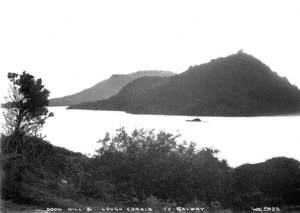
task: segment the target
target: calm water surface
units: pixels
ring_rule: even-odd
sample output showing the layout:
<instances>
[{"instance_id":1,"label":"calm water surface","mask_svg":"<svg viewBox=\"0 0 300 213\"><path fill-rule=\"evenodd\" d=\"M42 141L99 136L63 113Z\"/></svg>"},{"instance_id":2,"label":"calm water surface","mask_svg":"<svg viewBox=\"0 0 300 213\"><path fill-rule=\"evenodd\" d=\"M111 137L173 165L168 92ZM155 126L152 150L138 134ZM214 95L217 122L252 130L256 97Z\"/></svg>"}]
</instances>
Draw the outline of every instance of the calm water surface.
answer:
<instances>
[{"instance_id":1,"label":"calm water surface","mask_svg":"<svg viewBox=\"0 0 300 213\"><path fill-rule=\"evenodd\" d=\"M196 117L183 116L143 115L135 115L122 112L110 111L67 110L63 107L49 107L50 111L54 112L55 117L49 118L42 132L52 144L87 154L94 154L94 150L99 147L98 140L104 137L106 132L114 133L117 128L125 127L129 132L136 128L163 130L176 134L181 133L179 140L195 141L199 147L212 147L220 150L219 157L226 159L231 166L237 166L244 163L254 163L263 161L276 156L281 156L292 157L300 160L300 116L253 117L249 118L209 117L200 117L204 122L187 122L186 119L191 119Z\"/></svg>"}]
</instances>

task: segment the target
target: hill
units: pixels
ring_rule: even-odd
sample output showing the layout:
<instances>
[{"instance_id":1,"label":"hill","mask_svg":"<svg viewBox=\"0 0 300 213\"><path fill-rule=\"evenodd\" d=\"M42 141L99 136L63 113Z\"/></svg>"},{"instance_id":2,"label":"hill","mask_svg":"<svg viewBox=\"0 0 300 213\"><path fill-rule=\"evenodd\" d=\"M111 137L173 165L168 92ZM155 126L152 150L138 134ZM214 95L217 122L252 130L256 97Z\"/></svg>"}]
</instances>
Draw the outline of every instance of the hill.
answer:
<instances>
[{"instance_id":1,"label":"hill","mask_svg":"<svg viewBox=\"0 0 300 213\"><path fill-rule=\"evenodd\" d=\"M136 79L145 76L171 76L175 74L168 71L158 71L150 70L148 71L140 71L128 74L123 74L113 75L109 78L89 88L77 93L59 98L55 98L50 100L50 106L67 106L80 103L100 100L108 98L116 94L120 91L123 86Z\"/></svg>"},{"instance_id":2,"label":"hill","mask_svg":"<svg viewBox=\"0 0 300 213\"><path fill-rule=\"evenodd\" d=\"M300 165L299 161L291 158L281 157L276 157L265 161L261 163L251 164L244 164L236 168L232 171L231 178L233 179L232 186L235 192L233 197L238 196L243 200L244 206L248 202L248 206L253 205L254 202L262 204L262 203L266 203L280 205L288 202L299 206L299 197L300 193L299 189L300 179L300 172L299 174ZM232 203L236 203L233 200Z\"/></svg>"},{"instance_id":3,"label":"hill","mask_svg":"<svg viewBox=\"0 0 300 213\"><path fill-rule=\"evenodd\" d=\"M130 107L136 104L138 105L139 97L141 100L143 95L147 95L147 92L159 87L170 81L172 77L145 76L147 77L142 77L133 81L129 83L116 95L110 98L103 101L89 102L83 103L76 105L69 106L68 109L74 109L78 108L83 109L92 109L96 110L99 109L99 104L101 104L101 108L108 110L114 110L118 111L123 110L129 110Z\"/></svg>"},{"instance_id":4,"label":"hill","mask_svg":"<svg viewBox=\"0 0 300 213\"><path fill-rule=\"evenodd\" d=\"M300 104L300 92L298 88L290 83L286 78L281 77L259 60L252 56L242 52L222 58L215 59L205 64L190 67L187 71L172 77L155 87L141 89L145 83L140 83L146 79L138 79L123 88L117 95L105 100L72 106L69 108L74 109L124 110L131 113L154 114L185 115L220 116L247 116L270 115L282 114L299 112ZM147 79L149 82L154 80Z\"/></svg>"}]
</instances>

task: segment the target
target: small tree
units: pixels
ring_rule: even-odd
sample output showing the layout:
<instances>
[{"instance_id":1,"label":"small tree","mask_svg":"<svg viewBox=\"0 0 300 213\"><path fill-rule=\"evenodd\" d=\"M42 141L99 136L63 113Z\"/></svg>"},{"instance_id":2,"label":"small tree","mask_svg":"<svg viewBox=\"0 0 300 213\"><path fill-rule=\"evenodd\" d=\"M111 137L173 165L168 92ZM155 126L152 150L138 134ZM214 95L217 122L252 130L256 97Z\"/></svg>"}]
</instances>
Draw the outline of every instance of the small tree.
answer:
<instances>
[{"instance_id":1,"label":"small tree","mask_svg":"<svg viewBox=\"0 0 300 213\"><path fill-rule=\"evenodd\" d=\"M6 112L3 113L5 122L3 126L4 134L10 137L10 141L7 148L9 152L16 152L20 154L22 153L23 139L26 136L42 137L39 131L44 124L46 119L51 116L53 116L53 113L49 113L46 107L48 105L49 101L48 102L49 90L45 89L41 79L36 80L33 76L28 73L24 71L22 74L12 73L8 73L8 78L10 82L9 93L7 99L8 99L8 103L6 107Z\"/></svg>"}]
</instances>

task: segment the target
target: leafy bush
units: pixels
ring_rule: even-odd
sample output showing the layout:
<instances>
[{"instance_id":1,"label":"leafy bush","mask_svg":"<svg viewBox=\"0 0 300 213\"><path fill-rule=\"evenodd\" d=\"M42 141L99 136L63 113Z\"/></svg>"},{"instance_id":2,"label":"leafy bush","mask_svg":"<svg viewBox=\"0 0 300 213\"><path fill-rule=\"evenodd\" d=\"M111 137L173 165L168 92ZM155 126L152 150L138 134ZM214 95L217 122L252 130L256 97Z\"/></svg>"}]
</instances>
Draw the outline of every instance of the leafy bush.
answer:
<instances>
[{"instance_id":1,"label":"leafy bush","mask_svg":"<svg viewBox=\"0 0 300 213\"><path fill-rule=\"evenodd\" d=\"M194 143L181 143L177 142L177 136L161 131L155 134L153 130L149 131L145 130L136 130L129 134L121 127L112 138L108 133L104 139L100 140L101 147L97 150L98 155L93 158L97 162L95 171L99 171L116 186L117 193L124 194L134 197L141 201L153 196L164 200L171 199L175 201L184 203L196 199L201 200L205 199L209 201L219 198L222 193L222 180L224 179L229 168L226 162L220 160L215 156L219 151L208 148L197 150Z\"/></svg>"}]
</instances>

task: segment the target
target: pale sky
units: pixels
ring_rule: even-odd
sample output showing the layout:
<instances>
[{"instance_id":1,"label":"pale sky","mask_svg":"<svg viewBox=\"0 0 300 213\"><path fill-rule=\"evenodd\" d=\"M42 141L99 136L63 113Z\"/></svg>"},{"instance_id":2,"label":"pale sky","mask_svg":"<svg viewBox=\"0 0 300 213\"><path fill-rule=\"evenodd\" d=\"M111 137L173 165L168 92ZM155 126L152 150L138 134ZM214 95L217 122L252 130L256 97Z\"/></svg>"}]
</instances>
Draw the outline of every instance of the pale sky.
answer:
<instances>
[{"instance_id":1,"label":"pale sky","mask_svg":"<svg viewBox=\"0 0 300 213\"><path fill-rule=\"evenodd\" d=\"M228 55L237 52L240 48L260 59L282 76L286 76L291 82L300 87L300 1L284 0L280 1L272 0L251 0L247 1L239 0L201 1L151 0L147 1L139 0L51 0L47 1L43 0L0 0L0 81L1 96L5 96L7 81L6 76L8 72L21 72L25 70L37 77L42 78L45 85L51 92L51 98L74 93L91 86L107 78L113 74L127 73L150 69L169 70L178 73L185 71L190 65L205 63L214 58Z\"/></svg>"}]
</instances>

